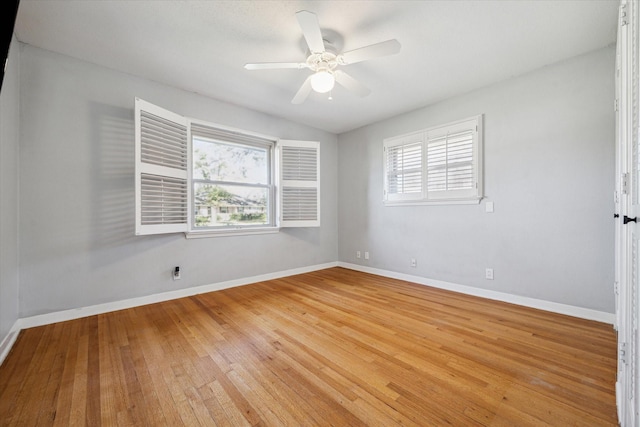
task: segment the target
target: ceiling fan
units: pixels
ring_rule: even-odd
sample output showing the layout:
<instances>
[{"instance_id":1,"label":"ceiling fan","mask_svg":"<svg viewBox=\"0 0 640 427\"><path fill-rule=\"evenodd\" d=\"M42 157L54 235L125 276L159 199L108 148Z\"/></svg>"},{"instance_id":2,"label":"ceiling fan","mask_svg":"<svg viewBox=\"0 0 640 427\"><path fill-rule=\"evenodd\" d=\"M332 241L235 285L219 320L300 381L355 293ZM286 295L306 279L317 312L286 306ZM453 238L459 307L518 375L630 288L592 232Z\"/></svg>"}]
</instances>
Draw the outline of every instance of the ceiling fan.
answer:
<instances>
[{"instance_id":1,"label":"ceiling fan","mask_svg":"<svg viewBox=\"0 0 640 427\"><path fill-rule=\"evenodd\" d=\"M300 69L307 68L314 72L305 81L292 100L292 104L301 104L308 96L312 90L321 93L331 92L336 82L342 86L360 96L366 96L370 93L370 89L337 67L398 53L401 47L400 43L394 39L366 46L339 54L333 50L331 44L324 40L320 28L318 19L315 13L303 10L296 13L296 17L301 28L304 37L309 48L310 53L305 62L271 63L251 63L245 64L244 68L248 70L283 69L295 68Z\"/></svg>"}]
</instances>

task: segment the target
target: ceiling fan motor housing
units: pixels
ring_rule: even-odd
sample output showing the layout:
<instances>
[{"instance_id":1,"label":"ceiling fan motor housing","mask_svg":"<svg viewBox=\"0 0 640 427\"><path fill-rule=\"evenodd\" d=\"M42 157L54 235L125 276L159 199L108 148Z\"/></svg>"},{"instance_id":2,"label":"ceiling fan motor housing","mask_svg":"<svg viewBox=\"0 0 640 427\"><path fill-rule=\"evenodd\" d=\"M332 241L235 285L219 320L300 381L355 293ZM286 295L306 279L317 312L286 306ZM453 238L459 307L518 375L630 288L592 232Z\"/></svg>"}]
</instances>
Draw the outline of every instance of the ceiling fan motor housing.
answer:
<instances>
[{"instance_id":1,"label":"ceiling fan motor housing","mask_svg":"<svg viewBox=\"0 0 640 427\"><path fill-rule=\"evenodd\" d=\"M308 68L315 72L322 71L332 72L338 64L337 57L334 53L326 51L321 53L314 53L309 56L306 61Z\"/></svg>"}]
</instances>

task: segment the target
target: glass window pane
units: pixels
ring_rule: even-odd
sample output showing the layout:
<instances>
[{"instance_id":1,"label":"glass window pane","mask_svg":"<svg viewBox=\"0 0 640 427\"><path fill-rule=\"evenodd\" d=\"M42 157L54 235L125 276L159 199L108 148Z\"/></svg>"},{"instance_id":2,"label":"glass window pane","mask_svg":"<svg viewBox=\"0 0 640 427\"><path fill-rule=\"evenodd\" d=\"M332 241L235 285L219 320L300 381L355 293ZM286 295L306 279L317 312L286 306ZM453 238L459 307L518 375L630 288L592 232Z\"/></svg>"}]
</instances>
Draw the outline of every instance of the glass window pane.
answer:
<instances>
[{"instance_id":1,"label":"glass window pane","mask_svg":"<svg viewBox=\"0 0 640 427\"><path fill-rule=\"evenodd\" d=\"M211 227L265 225L269 225L268 188L260 188L229 185L219 185L199 183L194 183L195 217L194 228Z\"/></svg>"},{"instance_id":2,"label":"glass window pane","mask_svg":"<svg viewBox=\"0 0 640 427\"><path fill-rule=\"evenodd\" d=\"M266 148L247 146L229 143L215 142L193 137L193 179L220 181L269 185L268 151Z\"/></svg>"}]
</instances>

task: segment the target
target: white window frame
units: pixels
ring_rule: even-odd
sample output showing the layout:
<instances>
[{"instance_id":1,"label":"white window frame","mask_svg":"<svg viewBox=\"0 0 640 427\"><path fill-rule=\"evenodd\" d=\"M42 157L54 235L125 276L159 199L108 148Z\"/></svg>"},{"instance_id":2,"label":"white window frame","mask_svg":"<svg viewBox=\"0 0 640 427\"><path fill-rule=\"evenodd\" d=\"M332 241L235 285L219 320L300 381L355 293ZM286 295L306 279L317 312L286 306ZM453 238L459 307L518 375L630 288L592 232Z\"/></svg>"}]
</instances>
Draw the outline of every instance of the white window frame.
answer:
<instances>
[{"instance_id":1,"label":"white window frame","mask_svg":"<svg viewBox=\"0 0 640 427\"><path fill-rule=\"evenodd\" d=\"M282 140L278 138L181 116L142 100L135 98L135 116L136 142L135 153L136 235L144 235L183 232L187 238L195 238L276 233L282 228L297 227L320 227L320 144L316 141L304 141ZM195 228L193 170L193 143L192 126L201 128L205 127L219 132L238 135L245 138L272 142L269 169L271 186L270 195L270 225L244 225L232 227ZM186 222L175 224L145 225L141 224L141 210L143 195L141 180L143 173L149 173L149 169L154 173L172 178L174 175L186 180ZM144 112L148 112L161 119L186 128L186 157L187 170L176 170L145 164L140 152L141 148L141 118ZM305 162L282 162L282 153L287 147L300 149L307 153ZM283 196L284 188L290 188L315 189L315 197L297 198L289 199ZM302 179L298 180L283 180L283 176L294 176L297 172ZM283 220L283 211L292 212L287 220ZM294 204L286 207L286 203Z\"/></svg>"},{"instance_id":2,"label":"white window frame","mask_svg":"<svg viewBox=\"0 0 640 427\"><path fill-rule=\"evenodd\" d=\"M279 228L278 220L276 214L276 202L275 189L276 176L274 171L275 167L275 147L278 142L277 138L204 121L200 120L190 119L188 129L188 151L189 159L188 164L189 198L189 217L187 238L193 238L226 235L253 234L277 232ZM253 140L261 141L261 145L269 148L269 162L268 166L269 182L268 213L269 217L269 224L259 225L242 225L222 227L195 227L194 221L195 217L195 201L194 190L196 181L193 177L193 128L207 128L213 133L221 133L221 138L215 138L196 132L203 140L218 140L225 143L224 134L237 135L239 140L234 143L250 146L255 145L248 141Z\"/></svg>"},{"instance_id":3,"label":"white window frame","mask_svg":"<svg viewBox=\"0 0 640 427\"><path fill-rule=\"evenodd\" d=\"M483 115L478 115L467 118L394 137L386 138L383 142L383 170L384 174L383 201L385 206L428 205L457 204L478 204L483 196ZM428 171L429 149L429 143L443 137L447 138L461 132L470 132L472 137L472 187L465 189L448 189L436 191L429 191ZM394 172L389 170L389 155L400 148L410 146L420 143L421 151L420 179L421 183L420 191L404 192L391 192L389 176ZM399 169L401 175L408 170ZM415 169L407 171L415 173Z\"/></svg>"}]
</instances>

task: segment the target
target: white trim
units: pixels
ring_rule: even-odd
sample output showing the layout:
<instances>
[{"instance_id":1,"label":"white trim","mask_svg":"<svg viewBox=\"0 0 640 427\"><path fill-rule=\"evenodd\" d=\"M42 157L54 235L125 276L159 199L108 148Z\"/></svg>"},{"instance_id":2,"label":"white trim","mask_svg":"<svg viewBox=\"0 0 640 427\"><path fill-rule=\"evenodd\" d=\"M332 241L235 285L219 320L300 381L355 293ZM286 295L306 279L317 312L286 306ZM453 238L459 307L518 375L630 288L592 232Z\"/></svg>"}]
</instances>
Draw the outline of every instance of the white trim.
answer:
<instances>
[{"instance_id":1,"label":"white trim","mask_svg":"<svg viewBox=\"0 0 640 427\"><path fill-rule=\"evenodd\" d=\"M169 177L186 180L188 178L188 174L186 170L177 169L165 166L158 165L141 162L139 166L139 170L141 174L145 174L156 175L165 177Z\"/></svg>"},{"instance_id":2,"label":"white trim","mask_svg":"<svg viewBox=\"0 0 640 427\"><path fill-rule=\"evenodd\" d=\"M250 228L238 228L217 230L213 229L193 230L184 234L187 239L212 238L219 237L252 235L269 234L274 234L280 231L280 227L270 227Z\"/></svg>"},{"instance_id":3,"label":"white trim","mask_svg":"<svg viewBox=\"0 0 640 427\"><path fill-rule=\"evenodd\" d=\"M385 270L341 262L331 262L305 267L301 267L282 271L178 290L74 309L55 312L18 319L0 345L0 366L9 353L19 334L20 330L65 321L171 300L229 288L321 270L334 267L340 267L396 279L408 281L423 285L510 303L590 320L613 324L615 320L615 314L552 302L487 290Z\"/></svg>"},{"instance_id":4,"label":"white trim","mask_svg":"<svg viewBox=\"0 0 640 427\"><path fill-rule=\"evenodd\" d=\"M22 329L21 325L21 321L19 318L14 324L8 333L4 338L0 344L0 364L1 366L6 357L9 353L15 342L16 341L20 331Z\"/></svg>"},{"instance_id":5,"label":"white trim","mask_svg":"<svg viewBox=\"0 0 640 427\"><path fill-rule=\"evenodd\" d=\"M384 205L389 207L398 206L414 206L429 205L433 206L442 205L476 205L481 203L482 197L475 199L468 199L458 200L454 199L446 200L387 200L383 201Z\"/></svg>"},{"instance_id":6,"label":"white trim","mask_svg":"<svg viewBox=\"0 0 640 427\"><path fill-rule=\"evenodd\" d=\"M348 263L338 262L338 266L349 269L401 280L408 281L423 285L452 291L474 296L505 302L555 313L567 315L584 319L597 321L613 325L615 322L615 314L590 309L543 300L521 296L463 285L406 274Z\"/></svg>"},{"instance_id":7,"label":"white trim","mask_svg":"<svg viewBox=\"0 0 640 427\"><path fill-rule=\"evenodd\" d=\"M338 262L329 262L331 263L320 264L243 278L167 292L107 303L50 313L19 319L18 323L21 329L45 325L120 310L161 302L239 286L265 281L336 267Z\"/></svg>"}]
</instances>

